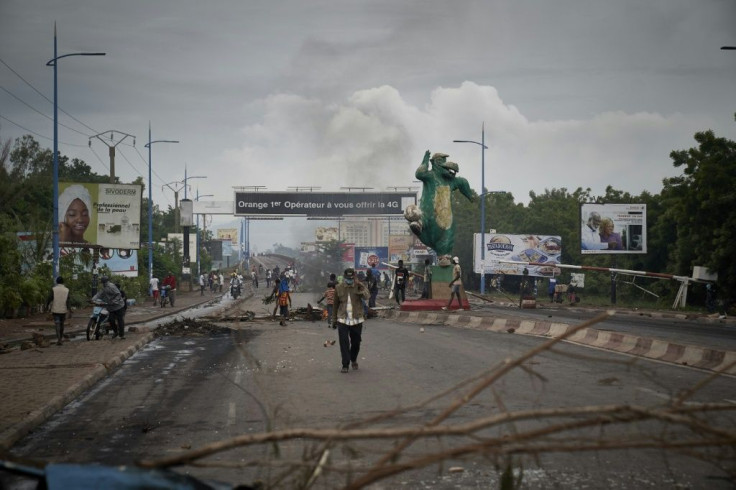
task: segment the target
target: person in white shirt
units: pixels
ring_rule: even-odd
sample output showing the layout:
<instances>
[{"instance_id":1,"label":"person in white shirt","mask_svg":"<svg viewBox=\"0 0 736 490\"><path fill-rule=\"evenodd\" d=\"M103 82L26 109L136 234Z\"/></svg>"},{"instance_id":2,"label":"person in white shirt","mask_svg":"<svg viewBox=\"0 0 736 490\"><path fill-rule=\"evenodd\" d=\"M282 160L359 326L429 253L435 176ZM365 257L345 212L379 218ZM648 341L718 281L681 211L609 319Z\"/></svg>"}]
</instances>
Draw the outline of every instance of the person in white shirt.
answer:
<instances>
[{"instance_id":1,"label":"person in white shirt","mask_svg":"<svg viewBox=\"0 0 736 490\"><path fill-rule=\"evenodd\" d=\"M601 238L599 233L599 229L602 220L600 214L594 211L589 214L588 220L581 228L581 250L606 250L611 248L615 248L615 242L609 243L605 242L601 242Z\"/></svg>"},{"instance_id":2,"label":"person in white shirt","mask_svg":"<svg viewBox=\"0 0 736 490\"><path fill-rule=\"evenodd\" d=\"M158 302L159 298L159 279L155 277L152 277L150 281L150 287L152 295L154 300L153 305L156 306Z\"/></svg>"}]
</instances>

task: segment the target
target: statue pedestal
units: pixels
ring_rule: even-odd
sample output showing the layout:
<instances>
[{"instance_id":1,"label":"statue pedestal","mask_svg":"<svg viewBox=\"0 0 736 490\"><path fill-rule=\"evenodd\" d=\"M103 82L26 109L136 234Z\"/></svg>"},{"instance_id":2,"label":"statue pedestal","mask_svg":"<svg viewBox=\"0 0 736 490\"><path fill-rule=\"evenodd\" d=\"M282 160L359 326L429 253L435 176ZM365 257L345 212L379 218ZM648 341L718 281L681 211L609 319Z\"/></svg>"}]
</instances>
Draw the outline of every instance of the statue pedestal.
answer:
<instances>
[{"instance_id":1,"label":"statue pedestal","mask_svg":"<svg viewBox=\"0 0 736 490\"><path fill-rule=\"evenodd\" d=\"M451 295L451 289L448 285L452 279L452 266L443 267L441 266L432 266L432 276L431 299L408 300L403 303L400 308L401 311L433 311L440 310L447 305ZM463 286L461 283L460 288L460 296L462 305L462 309L471 309ZM449 310L456 310L461 309L457 302L457 298L453 298L453 303Z\"/></svg>"}]
</instances>

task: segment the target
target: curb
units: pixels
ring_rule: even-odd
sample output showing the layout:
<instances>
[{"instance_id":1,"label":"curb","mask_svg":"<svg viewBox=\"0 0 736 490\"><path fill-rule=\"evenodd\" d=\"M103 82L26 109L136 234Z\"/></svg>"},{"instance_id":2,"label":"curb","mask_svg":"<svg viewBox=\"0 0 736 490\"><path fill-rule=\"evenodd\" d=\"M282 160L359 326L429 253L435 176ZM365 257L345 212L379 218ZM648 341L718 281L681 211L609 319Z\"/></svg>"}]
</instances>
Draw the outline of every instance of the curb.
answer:
<instances>
[{"instance_id":1,"label":"curb","mask_svg":"<svg viewBox=\"0 0 736 490\"><path fill-rule=\"evenodd\" d=\"M62 394L55 397L42 407L29 413L25 419L0 433L0 450L7 451L19 440L43 423L54 414L63 408L102 379L106 377L123 362L156 337L153 333L149 333L130 346L116 355L110 360L104 363L97 363L89 373L80 381L70 387Z\"/></svg>"},{"instance_id":2,"label":"curb","mask_svg":"<svg viewBox=\"0 0 736 490\"><path fill-rule=\"evenodd\" d=\"M71 386L62 394L55 397L43 406L31 412L24 419L0 433L0 451L8 451L14 444L43 423L53 415L110 374L125 361L150 342L155 339L155 333L141 329L139 333L146 333L143 337L117 354L113 355L108 361L101 363L96 363L91 372L84 376L82 380ZM175 311L169 310L165 313L142 320L126 323L126 325L138 325L153 322L167 316L176 314L212 301L211 297L206 301L196 303Z\"/></svg>"},{"instance_id":3,"label":"curb","mask_svg":"<svg viewBox=\"0 0 736 490\"><path fill-rule=\"evenodd\" d=\"M621 333L584 328L563 341L572 343L678 365L686 366L736 376L736 351L720 350ZM516 319L505 319L439 312L406 312L390 310L381 316L405 323L436 324L461 328L470 328L501 333L509 333L549 338L564 336L573 326L565 323Z\"/></svg>"}]
</instances>

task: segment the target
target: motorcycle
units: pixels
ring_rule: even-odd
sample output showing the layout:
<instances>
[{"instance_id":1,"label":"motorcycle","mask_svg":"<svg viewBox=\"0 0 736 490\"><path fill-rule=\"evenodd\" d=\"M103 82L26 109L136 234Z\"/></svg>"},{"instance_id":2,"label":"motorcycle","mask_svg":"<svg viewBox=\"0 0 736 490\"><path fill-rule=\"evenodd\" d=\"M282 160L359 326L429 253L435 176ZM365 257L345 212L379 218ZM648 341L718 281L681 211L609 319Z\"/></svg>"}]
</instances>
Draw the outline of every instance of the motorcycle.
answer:
<instances>
[{"instance_id":1,"label":"motorcycle","mask_svg":"<svg viewBox=\"0 0 736 490\"><path fill-rule=\"evenodd\" d=\"M93 309L88 322L86 330L86 337L88 341L93 339L98 340L104 335L108 334L113 327L111 324L109 317L110 317L109 312L105 306L97 303L93 303Z\"/></svg>"},{"instance_id":2,"label":"motorcycle","mask_svg":"<svg viewBox=\"0 0 736 490\"><path fill-rule=\"evenodd\" d=\"M166 306L166 304L171 304L171 300L170 295L171 286L170 285L166 285L161 288L160 293L161 297L160 301L160 305L162 308Z\"/></svg>"},{"instance_id":3,"label":"motorcycle","mask_svg":"<svg viewBox=\"0 0 736 490\"><path fill-rule=\"evenodd\" d=\"M241 285L239 281L235 280L236 281L231 281L230 288L230 294L233 299L237 299L237 298L241 293Z\"/></svg>"}]
</instances>

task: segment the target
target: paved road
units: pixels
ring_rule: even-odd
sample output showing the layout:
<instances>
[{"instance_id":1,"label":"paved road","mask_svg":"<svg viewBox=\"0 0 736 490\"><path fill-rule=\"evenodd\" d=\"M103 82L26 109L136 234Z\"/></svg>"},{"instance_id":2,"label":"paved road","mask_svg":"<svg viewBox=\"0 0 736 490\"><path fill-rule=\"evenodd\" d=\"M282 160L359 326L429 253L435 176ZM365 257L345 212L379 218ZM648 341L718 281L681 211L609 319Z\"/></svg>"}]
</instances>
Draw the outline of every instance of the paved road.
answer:
<instances>
[{"instance_id":1,"label":"paved road","mask_svg":"<svg viewBox=\"0 0 736 490\"><path fill-rule=\"evenodd\" d=\"M619 310L619 313L598 324L596 328L606 330L632 334L719 349L736 350L736 319L722 319L700 315L666 312ZM601 309L549 305L545 302L540 302L536 309L521 309L507 306L477 305L473 310L475 314L502 315L513 312L515 317L528 318L537 321L550 321L573 324L579 323L600 313Z\"/></svg>"},{"instance_id":2,"label":"paved road","mask_svg":"<svg viewBox=\"0 0 736 490\"><path fill-rule=\"evenodd\" d=\"M176 455L215 440L272 429L347 427L390 412L394 416L381 422L359 425L370 428L401 427L427 423L463 391L427 401L507 359L518 357L542 343L545 339L435 324L420 325L383 319L367 322L359 370L341 375L337 346L324 346L337 335L321 323L295 322L284 328L273 322L240 322L233 334L210 337L168 337L151 342L125 362L114 374L13 447L12 454L68 461L99 461L112 464L130 463L140 458ZM629 357L562 343L552 352L544 353L504 377L447 421L454 426L508 411L627 403L652 408L662 405L674 394L705 379L703 371L640 360L631 365ZM733 488L718 470L695 460L657 451L603 451L583 453L544 454L536 460L528 456L512 456L512 464L523 469L525 488L672 488ZM450 460L440 476L437 464L403 474L372 488L497 488L499 479L489 460ZM363 440L335 444L330 453L329 466L363 468L391 446L387 441ZM630 437L651 433L652 438L662 436L661 425L642 422L621 427L611 424L573 433L581 440L602 434ZM232 470L188 469L199 476L243 482L275 479L279 469L267 471L262 467ZM689 402L733 402L736 380L725 376L704 387ZM320 458L315 442L302 438L279 443L280 463ZM214 459L232 464L252 459L276 462L272 446L262 445L226 453ZM409 458L480 439L426 439L407 450ZM478 435L486 439L523 432L547 424L539 419L483 430ZM317 488L334 488L344 483L345 476L329 472L318 480ZM734 425L733 418L717 422L730 431ZM308 301L309 295L296 295L295 303ZM287 479L281 488L292 488L296 483ZM672 427L673 434L688 435L678 427ZM463 472L448 472L449 467L463 467ZM293 471L289 478L301 478L302 473ZM254 299L243 308L253 307Z\"/></svg>"}]
</instances>

